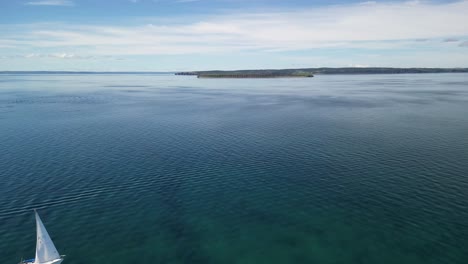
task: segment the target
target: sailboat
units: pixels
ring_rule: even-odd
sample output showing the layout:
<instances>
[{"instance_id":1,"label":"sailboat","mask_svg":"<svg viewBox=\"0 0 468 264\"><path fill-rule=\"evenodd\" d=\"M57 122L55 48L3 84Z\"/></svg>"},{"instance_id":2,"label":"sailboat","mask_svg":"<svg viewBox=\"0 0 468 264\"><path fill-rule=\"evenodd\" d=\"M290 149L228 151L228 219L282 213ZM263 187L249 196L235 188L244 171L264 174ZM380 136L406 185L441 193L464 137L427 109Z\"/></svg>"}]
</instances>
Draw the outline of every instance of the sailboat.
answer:
<instances>
[{"instance_id":1,"label":"sailboat","mask_svg":"<svg viewBox=\"0 0 468 264\"><path fill-rule=\"evenodd\" d=\"M35 211L36 225L37 233L37 237L35 259L23 260L18 264L59 264L64 260L64 255L59 255L59 254L49 235L42 222L36 210Z\"/></svg>"}]
</instances>

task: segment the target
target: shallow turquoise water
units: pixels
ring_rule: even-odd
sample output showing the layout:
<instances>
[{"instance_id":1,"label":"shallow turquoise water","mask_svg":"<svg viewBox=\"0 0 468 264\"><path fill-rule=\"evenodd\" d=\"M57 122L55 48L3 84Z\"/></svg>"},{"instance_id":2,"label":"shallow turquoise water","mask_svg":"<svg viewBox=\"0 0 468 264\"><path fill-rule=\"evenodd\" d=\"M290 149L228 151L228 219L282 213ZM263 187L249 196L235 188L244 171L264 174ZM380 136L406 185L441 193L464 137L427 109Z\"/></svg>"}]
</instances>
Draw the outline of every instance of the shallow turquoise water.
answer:
<instances>
[{"instance_id":1,"label":"shallow turquoise water","mask_svg":"<svg viewBox=\"0 0 468 264\"><path fill-rule=\"evenodd\" d=\"M166 75L0 75L0 263L16 263L22 257L34 257L35 229L32 209L37 208L60 253L68 255L65 263L269 263L468 263L468 74L428 74L424 75L319 76L309 79L240 80L215 80Z\"/></svg>"}]
</instances>

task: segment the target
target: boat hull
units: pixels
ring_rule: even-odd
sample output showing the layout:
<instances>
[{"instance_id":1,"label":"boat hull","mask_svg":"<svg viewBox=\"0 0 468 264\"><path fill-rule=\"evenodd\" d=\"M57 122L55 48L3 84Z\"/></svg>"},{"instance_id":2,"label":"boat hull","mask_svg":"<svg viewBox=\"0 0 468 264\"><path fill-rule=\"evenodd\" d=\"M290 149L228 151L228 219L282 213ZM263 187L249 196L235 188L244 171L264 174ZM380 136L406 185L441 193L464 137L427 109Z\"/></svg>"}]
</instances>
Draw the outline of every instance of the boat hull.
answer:
<instances>
[{"instance_id":1,"label":"boat hull","mask_svg":"<svg viewBox=\"0 0 468 264\"><path fill-rule=\"evenodd\" d=\"M48 262L38 263L34 263L37 264L59 264L64 260L62 259L56 259L58 260L53 260Z\"/></svg>"},{"instance_id":2,"label":"boat hull","mask_svg":"<svg viewBox=\"0 0 468 264\"><path fill-rule=\"evenodd\" d=\"M21 262L18 264L61 264L64 259L62 258L60 259L52 260L52 261L37 263L39 262L28 262L30 261L25 262Z\"/></svg>"}]
</instances>

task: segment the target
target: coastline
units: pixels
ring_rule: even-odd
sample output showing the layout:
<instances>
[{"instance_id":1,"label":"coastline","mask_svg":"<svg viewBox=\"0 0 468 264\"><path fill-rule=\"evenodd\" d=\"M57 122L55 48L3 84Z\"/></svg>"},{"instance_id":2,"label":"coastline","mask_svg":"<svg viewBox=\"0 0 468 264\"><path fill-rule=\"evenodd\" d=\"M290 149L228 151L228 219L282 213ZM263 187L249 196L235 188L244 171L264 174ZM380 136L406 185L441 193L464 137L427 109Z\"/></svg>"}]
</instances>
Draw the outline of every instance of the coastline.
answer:
<instances>
[{"instance_id":1,"label":"coastline","mask_svg":"<svg viewBox=\"0 0 468 264\"><path fill-rule=\"evenodd\" d=\"M280 78L311 78L315 76L311 74L295 75L271 74L199 74L198 73L197 78L231 78L235 79L250 78L261 79Z\"/></svg>"},{"instance_id":2,"label":"coastline","mask_svg":"<svg viewBox=\"0 0 468 264\"><path fill-rule=\"evenodd\" d=\"M176 72L175 75L196 76L199 78L297 78L312 77L315 75L345 75L343 74L351 75L374 74L414 74L437 73L468 73L468 68L400 68L378 67L374 67L358 68L354 67L334 68L325 67L323 68L311 68L289 69L273 69L251 70L242 70L222 71L218 70L206 71L198 71Z\"/></svg>"}]
</instances>

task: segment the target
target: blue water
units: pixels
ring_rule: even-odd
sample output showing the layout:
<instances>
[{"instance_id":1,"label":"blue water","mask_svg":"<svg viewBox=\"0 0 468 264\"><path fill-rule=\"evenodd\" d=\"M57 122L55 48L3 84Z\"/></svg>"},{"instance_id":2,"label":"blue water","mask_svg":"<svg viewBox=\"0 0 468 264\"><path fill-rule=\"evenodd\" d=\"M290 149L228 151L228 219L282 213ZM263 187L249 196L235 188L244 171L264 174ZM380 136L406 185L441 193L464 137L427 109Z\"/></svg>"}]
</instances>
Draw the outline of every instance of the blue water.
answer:
<instances>
[{"instance_id":1,"label":"blue water","mask_svg":"<svg viewBox=\"0 0 468 264\"><path fill-rule=\"evenodd\" d=\"M188 76L156 75L48 75L2 74L0 81L0 263L17 263L20 258L34 257L35 241L34 207L38 210L60 253L67 255L64 264L141 263L266 263L380 263L411 264L468 263L468 74L324 76L300 79L198 79Z\"/></svg>"}]
</instances>

